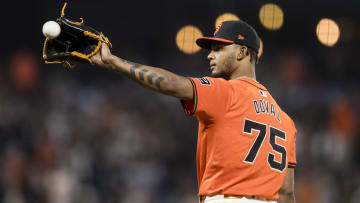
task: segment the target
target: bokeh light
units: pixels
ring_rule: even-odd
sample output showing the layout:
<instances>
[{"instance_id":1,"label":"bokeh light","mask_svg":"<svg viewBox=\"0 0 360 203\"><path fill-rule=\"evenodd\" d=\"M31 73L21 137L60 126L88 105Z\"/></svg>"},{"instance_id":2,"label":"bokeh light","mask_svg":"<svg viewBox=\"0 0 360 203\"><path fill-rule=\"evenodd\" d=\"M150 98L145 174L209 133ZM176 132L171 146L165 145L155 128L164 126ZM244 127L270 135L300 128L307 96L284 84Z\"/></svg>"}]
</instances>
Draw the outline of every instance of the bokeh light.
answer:
<instances>
[{"instance_id":1,"label":"bokeh light","mask_svg":"<svg viewBox=\"0 0 360 203\"><path fill-rule=\"evenodd\" d=\"M225 13L221 15L216 19L215 24L215 28L219 26L222 22L226 21L235 20L239 20L240 18L236 15L232 13Z\"/></svg>"},{"instance_id":2,"label":"bokeh light","mask_svg":"<svg viewBox=\"0 0 360 203\"><path fill-rule=\"evenodd\" d=\"M330 47L335 45L336 44L338 40L340 35L340 31L339 27L336 22L332 20L327 18L324 18L320 20L316 28L316 34L319 40L323 45L328 46Z\"/></svg>"},{"instance_id":3,"label":"bokeh light","mask_svg":"<svg viewBox=\"0 0 360 203\"><path fill-rule=\"evenodd\" d=\"M188 25L183 27L177 32L176 39L176 43L178 48L183 52L187 54L193 54L199 51L200 49L200 47L195 43L196 39L203 36L203 35L199 28L196 27L192 25Z\"/></svg>"},{"instance_id":4,"label":"bokeh light","mask_svg":"<svg viewBox=\"0 0 360 203\"><path fill-rule=\"evenodd\" d=\"M20 89L29 89L33 88L37 84L39 76L39 63L37 60L36 56L33 52L27 51L18 51L13 54L10 61L10 69L9 71L10 77L16 87Z\"/></svg>"},{"instance_id":5,"label":"bokeh light","mask_svg":"<svg viewBox=\"0 0 360 203\"><path fill-rule=\"evenodd\" d=\"M284 14L282 10L279 6L275 4L270 3L262 6L259 13L259 17L260 21L265 28L271 30L277 30L281 28L283 24L284 18Z\"/></svg>"}]
</instances>

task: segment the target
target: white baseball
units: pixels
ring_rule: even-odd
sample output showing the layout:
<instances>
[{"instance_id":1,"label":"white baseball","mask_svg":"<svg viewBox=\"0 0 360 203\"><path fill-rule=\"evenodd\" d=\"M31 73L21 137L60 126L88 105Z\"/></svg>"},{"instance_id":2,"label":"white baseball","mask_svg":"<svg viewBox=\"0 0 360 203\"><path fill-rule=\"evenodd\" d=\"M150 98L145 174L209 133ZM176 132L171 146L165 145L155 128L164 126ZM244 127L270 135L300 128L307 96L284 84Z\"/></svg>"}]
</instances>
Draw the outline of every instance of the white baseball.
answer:
<instances>
[{"instance_id":1,"label":"white baseball","mask_svg":"<svg viewBox=\"0 0 360 203\"><path fill-rule=\"evenodd\" d=\"M52 39L53 39L59 36L61 31L60 25L57 22L53 21L49 21L47 22L43 25L42 32L44 36L49 38Z\"/></svg>"}]
</instances>

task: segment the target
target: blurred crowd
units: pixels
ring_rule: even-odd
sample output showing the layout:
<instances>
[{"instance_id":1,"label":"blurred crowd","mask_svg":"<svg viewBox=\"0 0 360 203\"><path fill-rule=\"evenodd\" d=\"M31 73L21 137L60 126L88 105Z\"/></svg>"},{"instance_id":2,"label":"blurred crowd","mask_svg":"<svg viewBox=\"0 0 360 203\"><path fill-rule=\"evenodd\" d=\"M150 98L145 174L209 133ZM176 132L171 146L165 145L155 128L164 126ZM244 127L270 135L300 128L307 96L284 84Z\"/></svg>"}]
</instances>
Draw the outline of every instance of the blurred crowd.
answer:
<instances>
[{"instance_id":1,"label":"blurred crowd","mask_svg":"<svg viewBox=\"0 0 360 203\"><path fill-rule=\"evenodd\" d=\"M197 130L197 119L185 115L178 100L173 98L148 91L116 74L84 65L74 69L66 69L58 65L44 65L40 58L37 50L19 50L14 51L9 57L0 58L0 201L4 203L129 203L194 203L198 201L196 196L197 190L195 163L195 154ZM272 46L274 50L268 49L261 62L257 66L257 80L266 86L280 105L294 120L298 130L297 141L297 156L298 164L295 170L295 186L297 203L313 203L358 202L360 198L359 148L360 140L359 116L360 86L354 75L359 73L350 65L346 53L334 58L333 52L325 53L320 59L324 62L320 68L306 52ZM194 55L192 60L206 60L204 56ZM204 67L204 74L208 67Z\"/></svg>"}]
</instances>

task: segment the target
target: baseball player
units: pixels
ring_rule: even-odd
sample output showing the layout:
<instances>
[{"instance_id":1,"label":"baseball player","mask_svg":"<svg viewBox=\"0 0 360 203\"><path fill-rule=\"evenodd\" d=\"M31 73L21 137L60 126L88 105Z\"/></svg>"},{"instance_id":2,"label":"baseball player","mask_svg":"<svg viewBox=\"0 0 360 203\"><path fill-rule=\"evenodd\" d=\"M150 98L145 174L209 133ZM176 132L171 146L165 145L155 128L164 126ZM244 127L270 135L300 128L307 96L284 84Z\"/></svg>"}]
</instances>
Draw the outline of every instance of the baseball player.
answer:
<instances>
[{"instance_id":1,"label":"baseball player","mask_svg":"<svg viewBox=\"0 0 360 203\"><path fill-rule=\"evenodd\" d=\"M214 203L271 202L286 203L295 202L294 191L294 168L296 164L295 142L296 138L296 129L292 120L278 105L266 88L256 81L255 72L260 44L260 40L255 30L244 21L225 21L216 30L213 37L204 37L197 39L196 43L203 48L211 50L207 58L210 63L210 70L213 77L191 78L183 77L162 69L139 64L127 61L111 54L107 44L102 44L101 52L90 58L94 64L120 73L145 87L160 93L176 97L180 99L187 115L196 115L199 122L196 162L199 191L198 195L201 203Z\"/></svg>"}]
</instances>

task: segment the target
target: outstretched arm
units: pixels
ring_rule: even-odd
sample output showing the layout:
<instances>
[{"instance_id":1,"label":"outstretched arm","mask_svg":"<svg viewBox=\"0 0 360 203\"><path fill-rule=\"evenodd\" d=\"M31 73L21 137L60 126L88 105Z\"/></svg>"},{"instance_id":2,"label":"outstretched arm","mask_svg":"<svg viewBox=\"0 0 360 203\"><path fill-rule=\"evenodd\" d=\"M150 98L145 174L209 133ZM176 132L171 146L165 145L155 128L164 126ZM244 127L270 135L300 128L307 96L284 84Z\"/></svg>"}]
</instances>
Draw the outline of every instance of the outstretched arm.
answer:
<instances>
[{"instance_id":1,"label":"outstretched arm","mask_svg":"<svg viewBox=\"0 0 360 203\"><path fill-rule=\"evenodd\" d=\"M193 101L193 88L190 80L187 78L162 69L139 64L122 59L114 55L112 55L107 45L103 43L100 52L99 52L91 58L92 62L96 65L104 68L118 72L139 84L147 88L160 93L172 96L189 101Z\"/></svg>"},{"instance_id":2,"label":"outstretched arm","mask_svg":"<svg viewBox=\"0 0 360 203\"><path fill-rule=\"evenodd\" d=\"M288 168L286 176L283 184L279 191L279 198L278 203L295 203L294 186L294 168Z\"/></svg>"}]
</instances>

